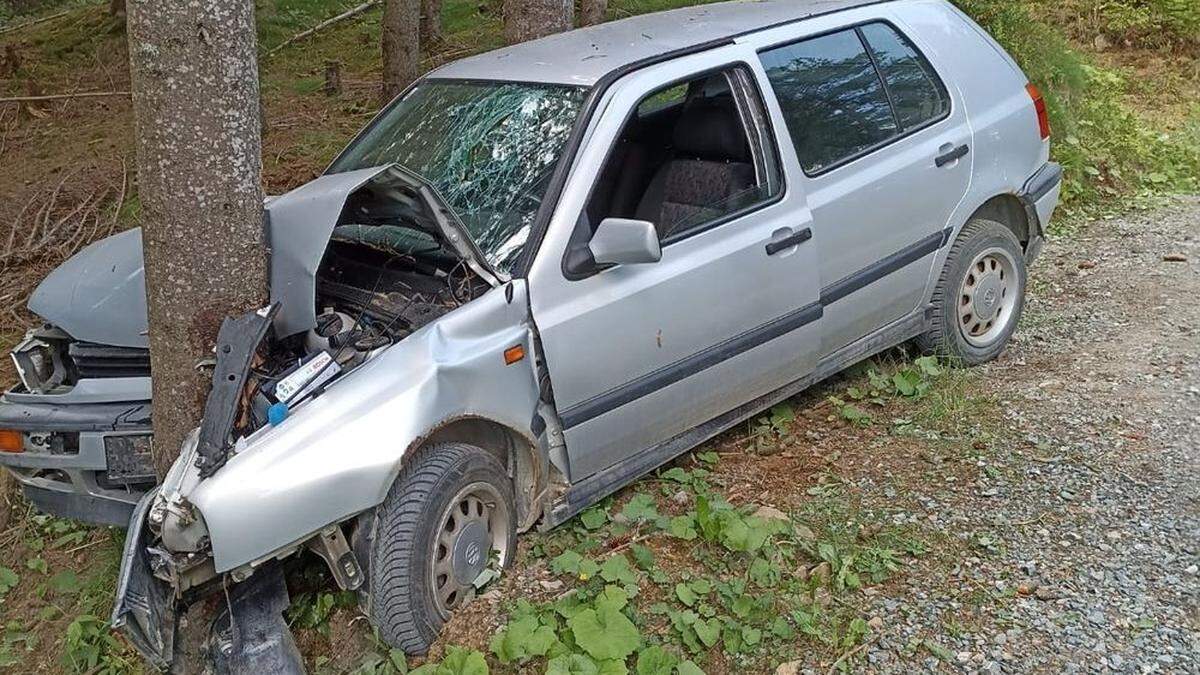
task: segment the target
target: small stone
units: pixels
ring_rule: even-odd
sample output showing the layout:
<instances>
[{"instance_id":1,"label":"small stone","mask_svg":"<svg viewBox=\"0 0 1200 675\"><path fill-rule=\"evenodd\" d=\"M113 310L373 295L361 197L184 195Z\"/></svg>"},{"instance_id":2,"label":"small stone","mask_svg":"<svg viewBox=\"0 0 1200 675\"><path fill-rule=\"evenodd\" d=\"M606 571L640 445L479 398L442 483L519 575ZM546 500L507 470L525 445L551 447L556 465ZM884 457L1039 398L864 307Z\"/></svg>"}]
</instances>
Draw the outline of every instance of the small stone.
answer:
<instances>
[{"instance_id":1,"label":"small stone","mask_svg":"<svg viewBox=\"0 0 1200 675\"><path fill-rule=\"evenodd\" d=\"M672 499L675 503L680 505L684 505L688 504L690 500L690 496L686 490L680 490L673 495Z\"/></svg>"},{"instance_id":2,"label":"small stone","mask_svg":"<svg viewBox=\"0 0 1200 675\"><path fill-rule=\"evenodd\" d=\"M822 562L810 570L810 576L814 577L819 580L820 583L827 584L831 577L831 565L827 562Z\"/></svg>"},{"instance_id":3,"label":"small stone","mask_svg":"<svg viewBox=\"0 0 1200 675\"><path fill-rule=\"evenodd\" d=\"M539 585L546 591L551 592L560 591L564 584L559 580L539 580Z\"/></svg>"},{"instance_id":4,"label":"small stone","mask_svg":"<svg viewBox=\"0 0 1200 675\"><path fill-rule=\"evenodd\" d=\"M764 505L759 507L753 514L753 516L764 520L779 520L786 521L790 520L789 516L781 511L773 507Z\"/></svg>"},{"instance_id":5,"label":"small stone","mask_svg":"<svg viewBox=\"0 0 1200 675\"><path fill-rule=\"evenodd\" d=\"M813 591L813 603L822 609L827 608L831 605L833 600L832 595L829 590L823 587L819 587Z\"/></svg>"},{"instance_id":6,"label":"small stone","mask_svg":"<svg viewBox=\"0 0 1200 675\"><path fill-rule=\"evenodd\" d=\"M1185 569L1186 573L1194 575L1197 574L1200 569L1197 564L1192 564Z\"/></svg>"},{"instance_id":7,"label":"small stone","mask_svg":"<svg viewBox=\"0 0 1200 675\"><path fill-rule=\"evenodd\" d=\"M802 662L797 660L783 663L778 666L775 672L775 675L798 675L802 666Z\"/></svg>"},{"instance_id":8,"label":"small stone","mask_svg":"<svg viewBox=\"0 0 1200 675\"><path fill-rule=\"evenodd\" d=\"M1092 269L1096 267L1097 263L1091 260L1086 260L1078 262L1077 268L1082 270L1085 269Z\"/></svg>"},{"instance_id":9,"label":"small stone","mask_svg":"<svg viewBox=\"0 0 1200 675\"><path fill-rule=\"evenodd\" d=\"M878 631L883 628L884 623L883 619L879 616L875 616L868 620L867 625L874 631Z\"/></svg>"},{"instance_id":10,"label":"small stone","mask_svg":"<svg viewBox=\"0 0 1200 675\"><path fill-rule=\"evenodd\" d=\"M1048 601L1060 598L1061 596L1057 591L1045 586L1038 586L1034 593L1038 600Z\"/></svg>"},{"instance_id":11,"label":"small stone","mask_svg":"<svg viewBox=\"0 0 1200 675\"><path fill-rule=\"evenodd\" d=\"M1162 256L1162 260L1166 262L1188 262L1188 257L1180 253L1169 253Z\"/></svg>"},{"instance_id":12,"label":"small stone","mask_svg":"<svg viewBox=\"0 0 1200 675\"><path fill-rule=\"evenodd\" d=\"M807 526L802 524L797 524L795 527L795 533L798 539L809 541L815 541L817 537L813 530Z\"/></svg>"},{"instance_id":13,"label":"small stone","mask_svg":"<svg viewBox=\"0 0 1200 675\"><path fill-rule=\"evenodd\" d=\"M1035 592L1038 588L1037 584L1029 582L1022 582L1017 585L1016 589L1019 595L1027 596Z\"/></svg>"}]
</instances>

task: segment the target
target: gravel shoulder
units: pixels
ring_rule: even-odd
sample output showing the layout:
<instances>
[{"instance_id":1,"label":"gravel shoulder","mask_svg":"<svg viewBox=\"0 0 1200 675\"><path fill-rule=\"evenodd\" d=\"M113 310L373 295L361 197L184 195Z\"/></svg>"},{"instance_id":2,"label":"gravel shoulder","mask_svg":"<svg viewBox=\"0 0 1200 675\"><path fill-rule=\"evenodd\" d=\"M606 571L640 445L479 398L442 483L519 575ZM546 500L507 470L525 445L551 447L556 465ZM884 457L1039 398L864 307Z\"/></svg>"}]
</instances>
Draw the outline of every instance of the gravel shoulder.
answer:
<instances>
[{"instance_id":1,"label":"gravel shoulder","mask_svg":"<svg viewBox=\"0 0 1200 675\"><path fill-rule=\"evenodd\" d=\"M963 483L926 486L916 516L966 544L967 553L948 566L921 566L897 588L885 589L873 606L888 626L867 656L872 670L891 672L951 666L987 672L1200 672L1200 293L1200 199L1189 196L1153 212L1092 223L1050 244L1032 269L1029 302L1014 344L999 360L980 370L978 383L994 398L1003 417L991 427L1005 442L978 463L992 468ZM952 662L912 646L934 641L954 655Z\"/></svg>"}]
</instances>

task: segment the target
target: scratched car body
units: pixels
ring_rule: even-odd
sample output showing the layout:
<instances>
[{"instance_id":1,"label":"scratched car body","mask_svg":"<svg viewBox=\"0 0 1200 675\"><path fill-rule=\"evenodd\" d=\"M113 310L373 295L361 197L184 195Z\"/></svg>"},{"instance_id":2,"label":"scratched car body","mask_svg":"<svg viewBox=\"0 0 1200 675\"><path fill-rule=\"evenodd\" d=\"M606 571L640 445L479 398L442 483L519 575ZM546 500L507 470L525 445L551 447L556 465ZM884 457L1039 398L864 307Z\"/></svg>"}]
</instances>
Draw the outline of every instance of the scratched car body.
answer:
<instances>
[{"instance_id":1,"label":"scratched car body","mask_svg":"<svg viewBox=\"0 0 1200 675\"><path fill-rule=\"evenodd\" d=\"M139 235L129 232L93 245L51 276L30 305L49 322L17 350L26 385L7 394L0 424L26 433L25 448L0 457L34 493L57 488L69 501L118 499L132 518L114 620L154 664L170 663L177 607L232 579L236 593L271 592L274 619L285 602L273 563L308 549L325 559L340 586L361 592L367 613L389 644L423 652L453 610L469 600L480 575L511 560L516 532L555 525L704 440L863 358L908 341L974 365L998 356L1019 320L1027 275L1058 199L1061 170L1049 158L1049 130L1042 98L1008 55L972 21L942 0L765 1L680 9L574 31L450 63L419 80L360 133L323 176L269 202L272 306L225 322L205 419L160 487L147 474L116 491L93 483L120 458L118 437L148 434L148 372L84 378L105 350L128 357L145 347ZM251 648L239 640L236 596L213 657L236 664ZM42 424L20 426L15 405ZM109 406L74 416L70 406Z\"/></svg>"}]
</instances>

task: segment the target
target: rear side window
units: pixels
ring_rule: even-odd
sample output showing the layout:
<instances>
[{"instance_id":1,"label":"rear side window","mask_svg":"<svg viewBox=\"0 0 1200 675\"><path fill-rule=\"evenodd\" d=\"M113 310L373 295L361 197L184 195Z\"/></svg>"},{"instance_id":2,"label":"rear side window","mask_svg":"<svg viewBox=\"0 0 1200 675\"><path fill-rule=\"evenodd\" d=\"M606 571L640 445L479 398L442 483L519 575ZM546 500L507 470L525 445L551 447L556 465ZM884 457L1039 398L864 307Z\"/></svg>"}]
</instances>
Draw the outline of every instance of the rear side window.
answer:
<instances>
[{"instance_id":1,"label":"rear side window","mask_svg":"<svg viewBox=\"0 0 1200 675\"><path fill-rule=\"evenodd\" d=\"M812 176L866 153L903 134L940 119L948 114L950 105L946 89L930 65L906 39L885 23L872 23L762 51L760 57L783 112L786 124L804 171Z\"/></svg>"},{"instance_id":2,"label":"rear side window","mask_svg":"<svg viewBox=\"0 0 1200 675\"><path fill-rule=\"evenodd\" d=\"M941 118L949 109L949 101L945 87L928 62L916 50L909 41L889 25L878 23L861 26L862 35L871 49L892 101L901 130L906 130L918 127L929 121Z\"/></svg>"},{"instance_id":3,"label":"rear side window","mask_svg":"<svg viewBox=\"0 0 1200 675\"><path fill-rule=\"evenodd\" d=\"M856 155L894 136L897 132L896 123L881 81L869 55L854 28L765 51L760 56L769 79L782 107L788 129L803 167L807 173L816 173L848 157Z\"/></svg>"}]
</instances>

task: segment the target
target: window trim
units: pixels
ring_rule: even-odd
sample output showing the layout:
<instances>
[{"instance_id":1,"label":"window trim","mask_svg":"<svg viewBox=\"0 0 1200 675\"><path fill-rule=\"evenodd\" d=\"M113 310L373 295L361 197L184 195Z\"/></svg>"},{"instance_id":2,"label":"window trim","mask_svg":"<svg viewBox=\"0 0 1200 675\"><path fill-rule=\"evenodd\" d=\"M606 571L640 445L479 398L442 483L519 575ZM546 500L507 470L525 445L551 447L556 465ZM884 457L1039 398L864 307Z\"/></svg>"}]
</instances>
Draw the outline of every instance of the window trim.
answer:
<instances>
[{"instance_id":1,"label":"window trim","mask_svg":"<svg viewBox=\"0 0 1200 675\"><path fill-rule=\"evenodd\" d=\"M669 235L660 241L660 246L664 249L671 245L724 225L734 220L779 203L788 193L787 173L783 165L781 152L762 89L752 65L744 59L739 58L674 79L655 88L650 94L717 73L725 73L737 105L738 114L746 134L756 164L767 161L762 155L762 149L752 136L748 122L752 123L756 120L747 120L745 106L747 96L757 96L762 122L762 138L774 145L774 162L778 179L778 191L769 198L674 235ZM579 281L596 275L615 265L605 265L586 272L573 272L568 269L568 260L577 244L587 245L582 236L583 227L582 218L595 191L599 176L593 177L582 207L560 261L560 271L568 281ZM636 115L641 99L626 112L619 126L622 131ZM612 157L616 144L612 142L607 149L601 165L601 171ZM746 77L736 78L731 75L740 69Z\"/></svg>"},{"instance_id":2,"label":"window trim","mask_svg":"<svg viewBox=\"0 0 1200 675\"><path fill-rule=\"evenodd\" d=\"M756 49L756 53L766 74L765 64L762 64L762 53L842 32L853 31L868 56L885 93L892 115L897 127L897 133L884 140L812 172L807 169L793 140L793 150L802 172L807 178L818 178L949 119L955 109L955 100L946 84L943 75L912 39L889 19L884 17L875 17L794 39L784 40ZM920 124L907 128L900 124L890 90L877 63L874 50L861 32L861 28L871 24L883 24L895 31L929 67L939 82L949 104L940 116L926 120ZM772 91L782 112L784 106L773 84ZM792 134L788 128L789 139ZM768 84L771 84L767 73Z\"/></svg>"}]
</instances>

